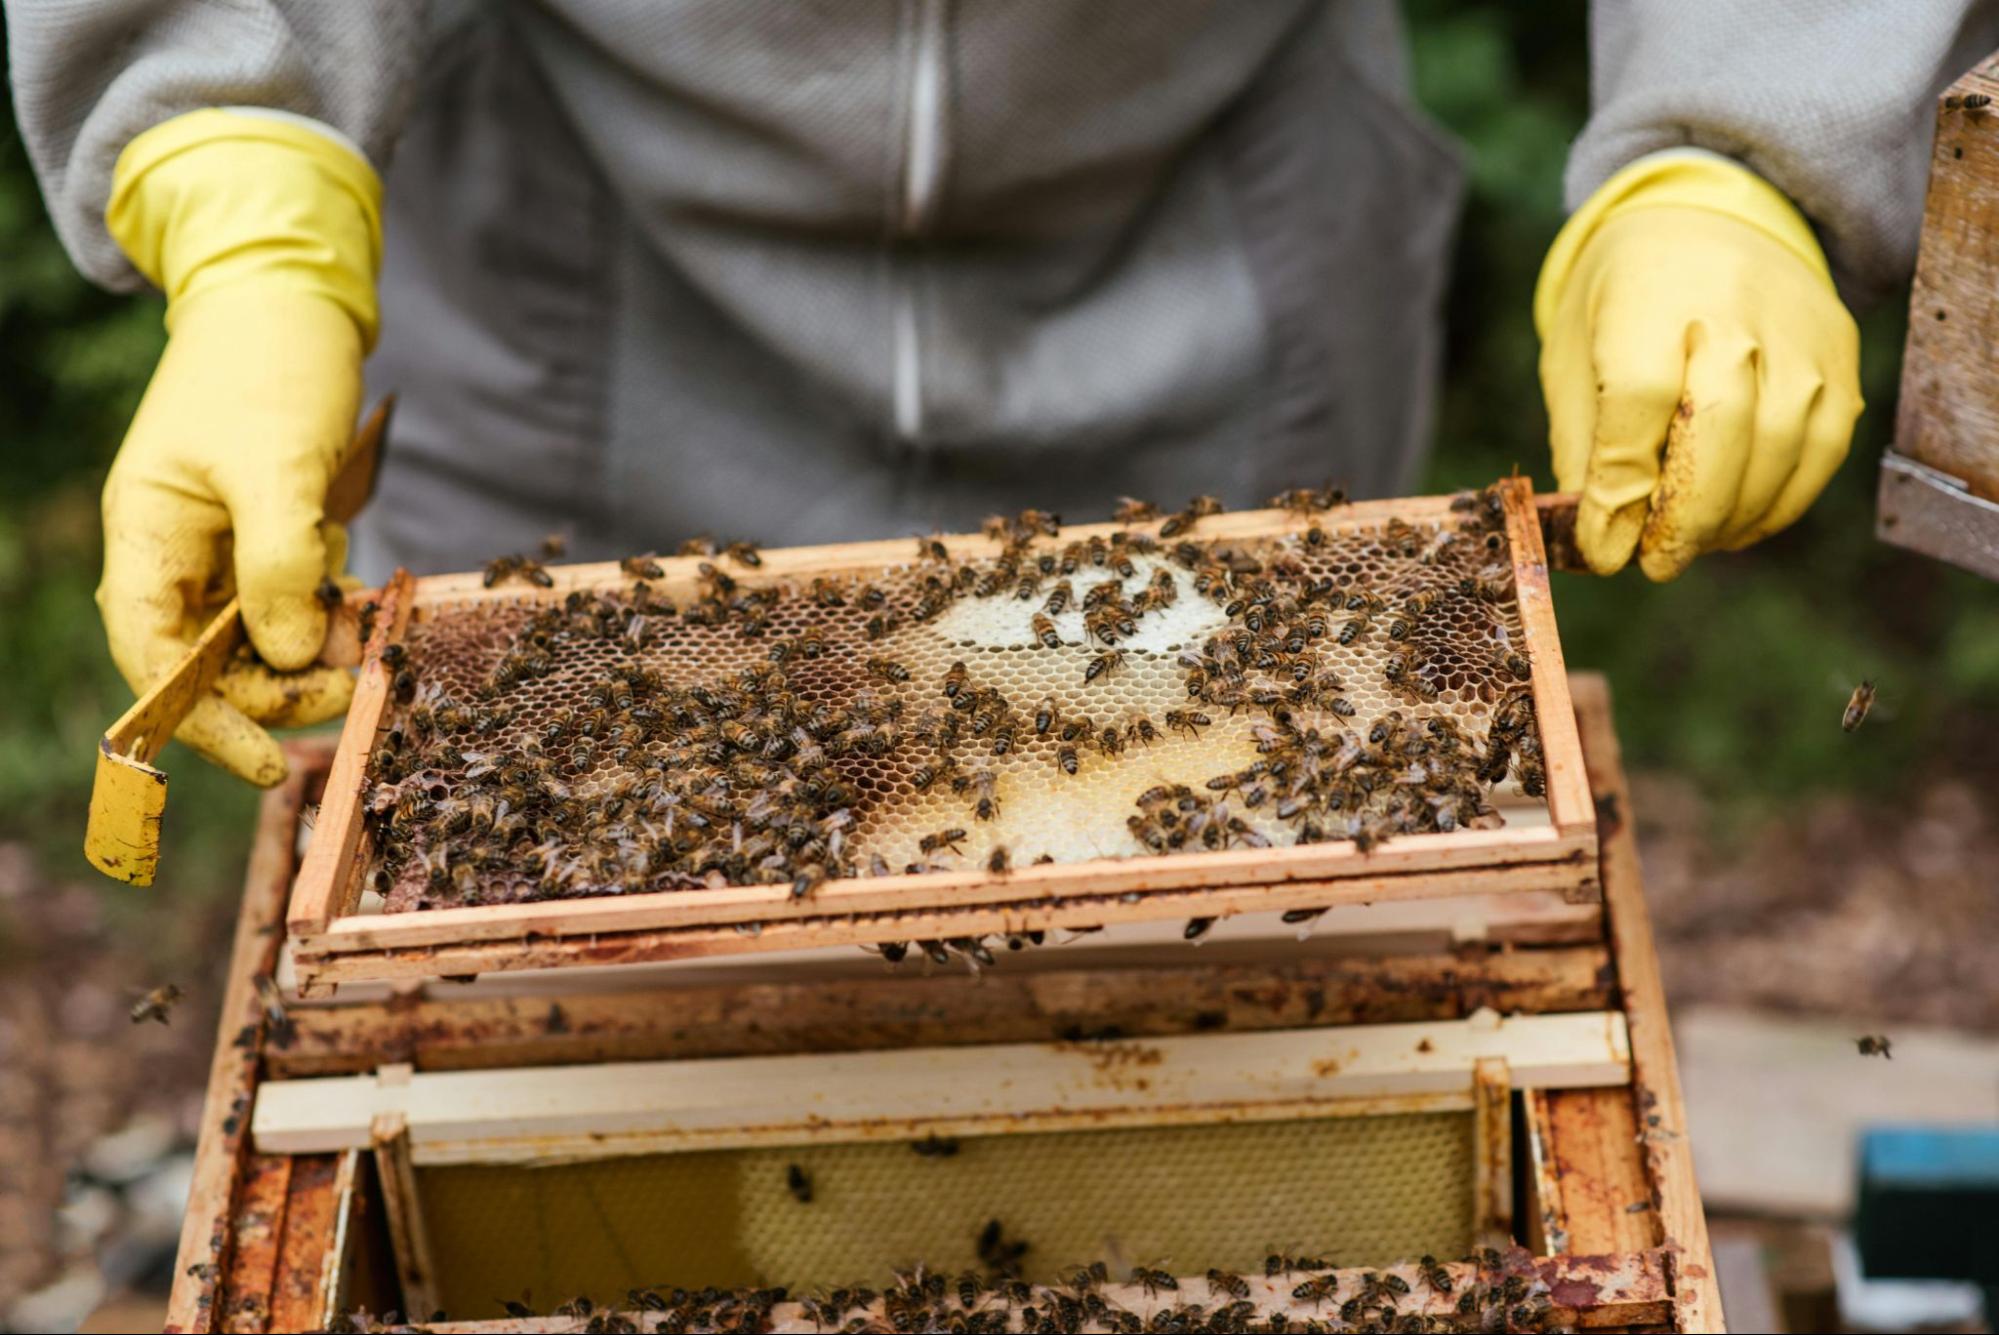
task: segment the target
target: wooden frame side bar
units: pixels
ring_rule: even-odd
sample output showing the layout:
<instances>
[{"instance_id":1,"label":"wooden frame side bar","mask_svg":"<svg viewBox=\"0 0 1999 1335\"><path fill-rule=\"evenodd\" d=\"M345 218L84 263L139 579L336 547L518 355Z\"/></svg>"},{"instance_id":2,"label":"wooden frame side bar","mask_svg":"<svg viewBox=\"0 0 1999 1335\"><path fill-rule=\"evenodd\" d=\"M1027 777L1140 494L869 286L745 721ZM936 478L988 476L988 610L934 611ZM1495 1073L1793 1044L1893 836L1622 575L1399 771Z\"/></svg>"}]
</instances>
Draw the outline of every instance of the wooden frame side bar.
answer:
<instances>
[{"instance_id":1,"label":"wooden frame side bar","mask_svg":"<svg viewBox=\"0 0 1999 1335\"><path fill-rule=\"evenodd\" d=\"M399 640L410 616L414 580L402 570L385 588L374 631L367 646L352 701L327 778L314 835L299 869L285 925L293 938L322 932L335 918L351 912L359 893L358 870L367 843L362 811L366 768L392 701L394 675L382 660L383 649Z\"/></svg>"},{"instance_id":2,"label":"wooden frame side bar","mask_svg":"<svg viewBox=\"0 0 1999 1335\"><path fill-rule=\"evenodd\" d=\"M1547 557L1530 481L1517 477L1506 483L1512 501L1507 510L1507 528L1516 570L1516 594L1522 622L1531 646L1531 681L1546 773L1547 800L1555 828L1566 834L1585 834L1593 862L1596 848L1595 814L1582 758L1573 702L1549 585Z\"/></svg>"}]
</instances>

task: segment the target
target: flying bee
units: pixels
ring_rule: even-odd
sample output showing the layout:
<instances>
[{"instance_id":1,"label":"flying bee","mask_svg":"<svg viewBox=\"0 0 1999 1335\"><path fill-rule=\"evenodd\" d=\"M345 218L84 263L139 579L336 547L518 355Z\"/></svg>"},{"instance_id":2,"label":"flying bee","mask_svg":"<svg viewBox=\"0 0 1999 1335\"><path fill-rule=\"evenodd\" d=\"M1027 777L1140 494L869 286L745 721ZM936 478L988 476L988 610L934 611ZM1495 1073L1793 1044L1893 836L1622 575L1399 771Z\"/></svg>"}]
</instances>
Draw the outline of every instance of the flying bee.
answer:
<instances>
[{"instance_id":1,"label":"flying bee","mask_svg":"<svg viewBox=\"0 0 1999 1335\"><path fill-rule=\"evenodd\" d=\"M662 578L665 572L651 552L639 555L626 557L620 561L621 571L626 575L635 579L656 580Z\"/></svg>"},{"instance_id":2,"label":"flying bee","mask_svg":"<svg viewBox=\"0 0 1999 1335\"><path fill-rule=\"evenodd\" d=\"M1114 672L1123 665L1126 659L1126 651L1119 649L1114 649L1103 652L1092 659L1085 671L1084 682L1087 684Z\"/></svg>"},{"instance_id":3,"label":"flying bee","mask_svg":"<svg viewBox=\"0 0 1999 1335\"><path fill-rule=\"evenodd\" d=\"M170 1024L170 1013L181 1000L183 993L176 984L170 982L151 989L132 1005L128 1013L130 1022L136 1024L151 1020L164 1025Z\"/></svg>"},{"instance_id":4,"label":"flying bee","mask_svg":"<svg viewBox=\"0 0 1999 1335\"><path fill-rule=\"evenodd\" d=\"M969 681L969 671L965 663L961 660L953 663L944 676L942 683L942 693L948 699L956 701L964 691Z\"/></svg>"},{"instance_id":5,"label":"flying bee","mask_svg":"<svg viewBox=\"0 0 1999 1335\"><path fill-rule=\"evenodd\" d=\"M1059 648L1062 642L1052 619L1045 614L1035 613L1031 620L1031 627L1034 638L1045 648Z\"/></svg>"},{"instance_id":6,"label":"flying bee","mask_svg":"<svg viewBox=\"0 0 1999 1335\"><path fill-rule=\"evenodd\" d=\"M1864 1035L1856 1040L1857 1052L1863 1056L1878 1056L1892 1061L1891 1041L1887 1035Z\"/></svg>"},{"instance_id":7,"label":"flying bee","mask_svg":"<svg viewBox=\"0 0 1999 1335\"><path fill-rule=\"evenodd\" d=\"M1198 711L1186 709L1174 709L1166 712L1164 719L1167 729L1194 738L1199 738L1201 729L1210 726L1213 722L1207 714Z\"/></svg>"},{"instance_id":8,"label":"flying bee","mask_svg":"<svg viewBox=\"0 0 1999 1335\"><path fill-rule=\"evenodd\" d=\"M1868 716L1875 698L1876 688L1872 680L1863 680L1853 691L1845 708L1842 719L1843 731L1851 733L1857 730Z\"/></svg>"},{"instance_id":9,"label":"flying bee","mask_svg":"<svg viewBox=\"0 0 1999 1335\"><path fill-rule=\"evenodd\" d=\"M962 849L958 846L967 836L967 832L961 828L951 828L923 836L919 841L919 851L926 856L942 849L947 849L953 853L962 855Z\"/></svg>"},{"instance_id":10,"label":"flying bee","mask_svg":"<svg viewBox=\"0 0 1999 1335\"><path fill-rule=\"evenodd\" d=\"M870 677L884 683L897 684L906 682L911 678L908 669L900 663L883 658L872 658L867 661L866 670Z\"/></svg>"}]
</instances>

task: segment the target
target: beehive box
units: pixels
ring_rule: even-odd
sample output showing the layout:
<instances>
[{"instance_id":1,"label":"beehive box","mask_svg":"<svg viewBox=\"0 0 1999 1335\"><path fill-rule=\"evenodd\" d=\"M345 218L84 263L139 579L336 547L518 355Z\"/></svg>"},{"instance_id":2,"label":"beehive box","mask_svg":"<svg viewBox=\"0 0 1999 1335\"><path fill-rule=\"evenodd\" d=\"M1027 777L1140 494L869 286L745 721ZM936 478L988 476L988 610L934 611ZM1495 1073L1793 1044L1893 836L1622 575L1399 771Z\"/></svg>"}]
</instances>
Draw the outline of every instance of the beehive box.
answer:
<instances>
[{"instance_id":1,"label":"beehive box","mask_svg":"<svg viewBox=\"0 0 1999 1335\"><path fill-rule=\"evenodd\" d=\"M772 1329L832 1329L855 1319L910 1321L909 1278L937 1273L947 1288L924 1328L971 1316L1013 1328L1076 1292L1067 1271L1101 1261L1103 1302L1165 1325L1247 1300L1247 1321L1321 1322L1334 1330L1420 1317L1438 1328L1720 1329L1623 787L1599 683L1578 683L1593 798L1606 814L1600 864L1607 921L1576 943L1394 948L1375 955L1311 956L1298 941L1246 965L1182 947L1170 963L1104 969L1057 950L1044 971L989 970L979 977L873 969L857 979L667 982L660 968L553 973L531 991L505 976L468 985L432 980L375 1001L356 988L274 1019L260 978L278 963L300 811L328 781L325 750L294 750L294 779L269 798L239 930L170 1317L174 1329L318 1329L348 1313L443 1312L463 1331L679 1328L674 1286L722 1290L698 1305L723 1325L757 1309ZM982 1236L993 1219L1029 1250L1010 1262L1031 1294L994 1294ZM829 1282L850 1288L847 1311L826 1320ZM966 1268L985 1286L967 1310L956 1294ZM1442 1258L1443 1289L1419 1262L1424 1251ZM1369 1313L1340 1312L1370 1290Z\"/></svg>"},{"instance_id":2,"label":"beehive box","mask_svg":"<svg viewBox=\"0 0 1999 1335\"><path fill-rule=\"evenodd\" d=\"M896 957L980 955L1056 932L1150 923L1155 937L1254 912L1286 929L1340 906L1520 894L1585 905L1596 899L1594 815L1586 798L1532 496L1518 479L1479 495L1343 505L1321 513L1266 511L1131 523L766 552L751 563L723 555L537 571L538 583L467 575L398 582L382 594L359 688L289 915L297 974L306 985L589 963L701 958L866 944ZM802 789L808 817L772 816L771 791Z\"/></svg>"}]
</instances>

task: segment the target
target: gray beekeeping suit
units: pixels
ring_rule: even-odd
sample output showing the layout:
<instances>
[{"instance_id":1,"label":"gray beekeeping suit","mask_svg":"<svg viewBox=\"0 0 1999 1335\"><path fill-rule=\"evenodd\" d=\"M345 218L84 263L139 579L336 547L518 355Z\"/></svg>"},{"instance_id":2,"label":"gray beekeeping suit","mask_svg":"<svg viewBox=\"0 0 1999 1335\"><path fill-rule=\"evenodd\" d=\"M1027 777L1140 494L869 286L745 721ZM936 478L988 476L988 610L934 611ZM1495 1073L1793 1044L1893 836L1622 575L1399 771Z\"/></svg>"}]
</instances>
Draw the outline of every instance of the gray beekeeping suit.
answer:
<instances>
[{"instance_id":1,"label":"gray beekeeping suit","mask_svg":"<svg viewBox=\"0 0 1999 1335\"><path fill-rule=\"evenodd\" d=\"M368 376L402 395L390 470L359 537L362 570L457 568L566 527L578 556L655 547L694 531L796 543L965 526L986 512L1034 504L1094 515L1120 492L1175 501L1197 490L1253 501L1285 483L1341 477L1364 494L1407 488L1423 448L1438 353L1438 307L1458 188L1453 156L1411 109L1394 0L559 0L427 8L412 1L15 0L8 10L18 114L64 240L88 275L115 288L138 283L101 225L112 163L134 134L204 105L259 105L313 117L355 139L387 179L383 336ZM1874 286L1906 269L1914 241L1930 95L1977 54L1993 5L1962 0L1598 0L1593 17L1598 109L1570 169L1573 195L1644 152L1688 142L1738 156L1795 197L1819 225L1843 277Z\"/></svg>"}]
</instances>

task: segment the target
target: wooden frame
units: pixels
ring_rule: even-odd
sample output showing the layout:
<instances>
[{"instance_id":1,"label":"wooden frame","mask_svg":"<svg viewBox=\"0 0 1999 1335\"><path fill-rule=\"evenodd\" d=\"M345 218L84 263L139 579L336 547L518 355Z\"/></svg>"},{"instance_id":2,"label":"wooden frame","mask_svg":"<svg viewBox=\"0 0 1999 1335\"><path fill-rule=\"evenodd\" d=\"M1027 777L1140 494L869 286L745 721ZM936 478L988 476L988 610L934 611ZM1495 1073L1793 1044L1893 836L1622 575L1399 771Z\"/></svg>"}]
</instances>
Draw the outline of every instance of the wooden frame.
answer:
<instances>
[{"instance_id":1,"label":"wooden frame","mask_svg":"<svg viewBox=\"0 0 1999 1335\"><path fill-rule=\"evenodd\" d=\"M552 1075L542 1068L413 1074L402 1065L378 1073L267 1084L257 1104L252 1131L259 1153L314 1153L372 1145L380 1118L396 1117L417 1165L863 1141L1157 1125L1470 1108L1498 1099L1496 1142L1507 1139L1506 1087L1569 1088L1624 1084L1630 1076L1624 1017L1614 1011L1502 1018L1488 1011L1460 1021L1179 1036L1108 1044L988 1045L596 1065Z\"/></svg>"},{"instance_id":2,"label":"wooden frame","mask_svg":"<svg viewBox=\"0 0 1999 1335\"><path fill-rule=\"evenodd\" d=\"M294 891L288 922L298 979L310 989L351 982L598 963L609 948L620 963L767 952L791 948L1088 927L1181 918L1488 894L1553 893L1580 905L1598 901L1596 832L1549 592L1539 514L1526 479L1505 482L1506 522L1545 762L1547 826L1404 836L1363 854L1346 842L1162 856L1136 856L1018 868L1007 876L957 871L831 881L803 900L782 886L748 886L378 914L358 912L365 845L358 830L361 769L388 712L388 679L377 658L382 645L399 638L408 619L464 606L521 599L514 588L487 589L479 575L438 576L388 591L328 787L327 811ZM902 540L770 551L746 584L907 565L907 541ZM1379 524L1390 518L1451 523L1448 497L1355 503L1321 521L1338 530ZM1298 531L1299 521L1279 511L1251 511L1204 520L1203 539L1250 538ZM542 600L616 584L624 578L615 563L556 568ZM655 585L669 597L684 597L698 576L696 558L670 558ZM998 545L982 535L942 539L956 557L989 557ZM1117 531L1115 524L1065 528L1068 541Z\"/></svg>"},{"instance_id":3,"label":"wooden frame","mask_svg":"<svg viewBox=\"0 0 1999 1335\"><path fill-rule=\"evenodd\" d=\"M1722 1328L1642 892L1628 804L1601 680L1584 675L1573 680L1580 739L1601 821L1603 891L1611 936L1586 945L1414 943L1416 953L1381 959L1318 958L1262 969L1191 962L1160 971L1066 969L1033 975L990 974L974 987L954 977L617 989L614 979L646 971L578 971L505 980L515 991L442 984L355 1004L294 1005L288 1029L267 1031L251 978L270 967L291 882L298 807L313 797L329 757L324 741L291 745L292 780L267 796L245 893L167 1328L215 1330L227 1310L236 1329L302 1329L323 1324L302 1315L265 1320L255 1295L306 1288L322 1274L323 1231L300 1214L324 1199L333 1156L249 1154L246 1108L289 1074L371 1071L388 1061L410 1061L421 1071L779 1052L858 1050L949 1042L1029 1042L1054 1035L1143 1037L1458 1018L1481 1006L1532 1013L1616 1008L1625 1014L1633 1057L1629 1087L1526 1092L1524 1102L1543 1107L1539 1145L1557 1189L1567 1252L1530 1261L1556 1303L1556 1319L1581 1326L1711 1331ZM443 1331L541 1331L574 1323L546 1320L435 1325ZM1531 1231L1532 1192L1515 1204ZM271 1185L276 1164L289 1174L290 1191ZM1505 1266L1517 1272L1531 1258L1510 1252ZM294 1240L273 1263L271 1238Z\"/></svg>"}]
</instances>

